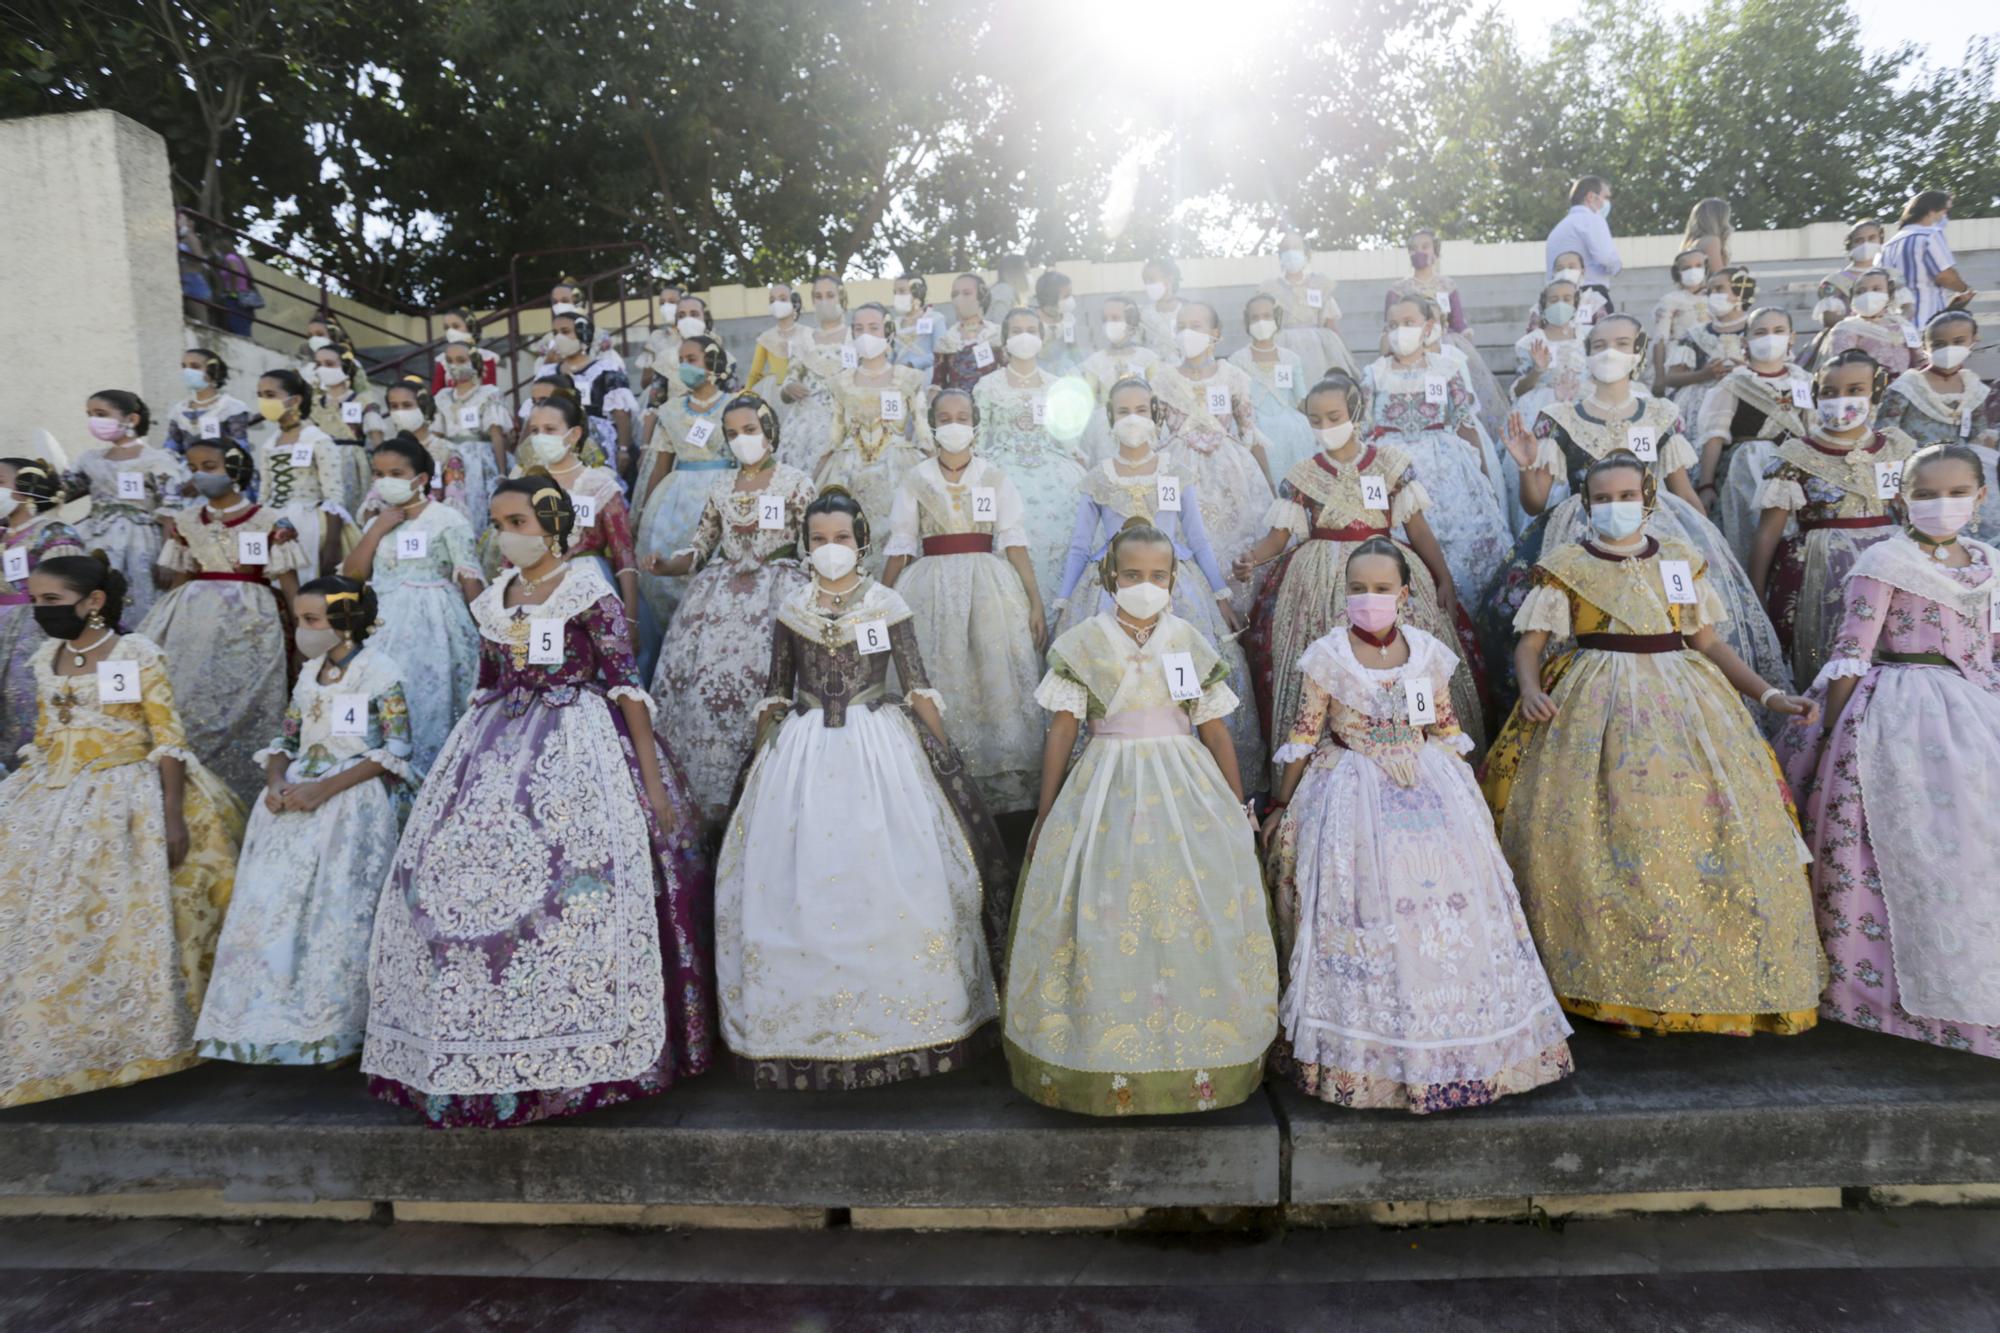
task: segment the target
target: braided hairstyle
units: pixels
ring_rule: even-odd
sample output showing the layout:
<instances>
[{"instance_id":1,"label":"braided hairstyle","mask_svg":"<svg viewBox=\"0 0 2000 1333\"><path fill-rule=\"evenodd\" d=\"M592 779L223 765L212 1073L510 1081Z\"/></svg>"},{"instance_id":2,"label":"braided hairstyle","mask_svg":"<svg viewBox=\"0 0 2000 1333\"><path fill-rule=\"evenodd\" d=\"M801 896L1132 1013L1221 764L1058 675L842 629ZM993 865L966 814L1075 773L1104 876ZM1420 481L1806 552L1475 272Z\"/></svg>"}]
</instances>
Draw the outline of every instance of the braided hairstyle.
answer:
<instances>
[{"instance_id":1,"label":"braided hairstyle","mask_svg":"<svg viewBox=\"0 0 2000 1333\"><path fill-rule=\"evenodd\" d=\"M964 399L970 407L972 425L976 430L980 424L980 411L974 396L967 390L960 388L947 388L938 391L934 394L927 410L928 423L934 433L937 427L937 418L938 408L942 400L948 397Z\"/></svg>"},{"instance_id":2,"label":"braided hairstyle","mask_svg":"<svg viewBox=\"0 0 2000 1333\"><path fill-rule=\"evenodd\" d=\"M1880 402L1888 385L1888 373L1885 367L1863 348L1849 348L1830 358L1822 360L1815 370L1814 389L1816 399L1822 394L1828 376L1834 371L1844 366L1861 365L1868 367L1871 373L1870 402Z\"/></svg>"},{"instance_id":3,"label":"braided hairstyle","mask_svg":"<svg viewBox=\"0 0 2000 1333\"><path fill-rule=\"evenodd\" d=\"M312 393L301 374L290 367L279 367L264 372L259 378L260 388L265 381L271 383L282 397L297 398L299 405L297 411L303 419L312 400Z\"/></svg>"},{"instance_id":4,"label":"braided hairstyle","mask_svg":"<svg viewBox=\"0 0 2000 1333\"><path fill-rule=\"evenodd\" d=\"M701 362L705 370L713 377L718 389L724 392L733 392L735 388L735 363L722 342L710 334L704 333L682 340L682 347L692 345L701 349Z\"/></svg>"},{"instance_id":5,"label":"braided hairstyle","mask_svg":"<svg viewBox=\"0 0 2000 1333\"><path fill-rule=\"evenodd\" d=\"M430 451L409 432L399 432L385 439L371 452L371 457L379 457L385 454L391 454L407 463L416 477L424 479L424 489L428 489L435 478L437 464Z\"/></svg>"},{"instance_id":6,"label":"braided hairstyle","mask_svg":"<svg viewBox=\"0 0 2000 1333\"><path fill-rule=\"evenodd\" d=\"M1242 317L1246 333L1252 320L1252 309L1258 302L1268 302L1272 308L1271 318L1282 328L1284 323L1284 310L1276 297L1270 293L1259 291L1249 298L1244 305Z\"/></svg>"},{"instance_id":7,"label":"braided hairstyle","mask_svg":"<svg viewBox=\"0 0 2000 1333\"><path fill-rule=\"evenodd\" d=\"M557 554L567 556L576 523L575 509L571 497L541 468L531 468L521 477L504 480L495 489L495 495L514 494L524 497L544 534L554 540Z\"/></svg>"},{"instance_id":8,"label":"braided hairstyle","mask_svg":"<svg viewBox=\"0 0 2000 1333\"><path fill-rule=\"evenodd\" d=\"M138 420L132 431L134 438L143 438L150 432L151 416L148 407L138 395L125 390L109 389L93 393L88 401L102 403L116 411L121 417L137 415Z\"/></svg>"},{"instance_id":9,"label":"braided hairstyle","mask_svg":"<svg viewBox=\"0 0 2000 1333\"><path fill-rule=\"evenodd\" d=\"M1099 568L1100 580L1105 592L1115 594L1117 590L1117 557L1122 547L1127 543L1165 545L1171 550L1173 546L1172 538L1153 523L1149 517L1142 515L1129 517L1108 543ZM1170 588L1178 570L1172 570L1170 561Z\"/></svg>"},{"instance_id":10,"label":"braided hairstyle","mask_svg":"<svg viewBox=\"0 0 2000 1333\"><path fill-rule=\"evenodd\" d=\"M0 467L11 471L13 475L10 487L17 500L27 500L38 513L54 509L63 502L63 489L59 471L42 460L18 457L0 458Z\"/></svg>"},{"instance_id":11,"label":"braided hairstyle","mask_svg":"<svg viewBox=\"0 0 2000 1333\"><path fill-rule=\"evenodd\" d=\"M225 385L231 371L220 355L209 349L197 347L187 349L182 358L193 356L201 360L201 368L213 386L219 389Z\"/></svg>"},{"instance_id":12,"label":"braided hairstyle","mask_svg":"<svg viewBox=\"0 0 2000 1333\"><path fill-rule=\"evenodd\" d=\"M850 517L857 546L863 553L869 549L870 531L866 515L858 499L844 487L834 485L825 488L807 505L801 520L799 548L802 552L810 547L810 521L815 515L840 514Z\"/></svg>"},{"instance_id":13,"label":"braided hairstyle","mask_svg":"<svg viewBox=\"0 0 2000 1333\"><path fill-rule=\"evenodd\" d=\"M1359 430L1363 419L1365 402L1362 387L1350 374L1340 370L1331 370L1307 391L1302 403L1307 403L1314 397L1324 393L1338 393L1347 407L1349 421Z\"/></svg>"},{"instance_id":14,"label":"braided hairstyle","mask_svg":"<svg viewBox=\"0 0 2000 1333\"><path fill-rule=\"evenodd\" d=\"M1617 449L1593 462L1584 473L1582 488L1585 506L1588 511L1591 483L1601 475L1620 470L1630 470L1638 473L1641 479L1642 500L1645 513L1650 516L1657 509L1658 495L1658 482L1654 470L1628 449Z\"/></svg>"},{"instance_id":15,"label":"braided hairstyle","mask_svg":"<svg viewBox=\"0 0 2000 1333\"><path fill-rule=\"evenodd\" d=\"M1987 479L1983 462L1976 450L1962 443L1946 443L1917 450L1906 462L1903 469L1904 487L1906 491L1913 485L1920 470L1929 465L1944 462L1958 462L1969 466L1979 486L1986 485ZM37 568L46 570L49 561Z\"/></svg>"},{"instance_id":16,"label":"braided hairstyle","mask_svg":"<svg viewBox=\"0 0 2000 1333\"><path fill-rule=\"evenodd\" d=\"M213 449L222 456L224 471L239 492L246 492L254 485L257 474L253 458L240 444L226 437L219 439L194 439L187 442L184 454L190 455L197 449Z\"/></svg>"},{"instance_id":17,"label":"braided hairstyle","mask_svg":"<svg viewBox=\"0 0 2000 1333\"><path fill-rule=\"evenodd\" d=\"M98 613L104 622L120 633L124 632L120 623L128 588L127 580L111 563L107 555L101 550L93 550L87 555L53 557L39 562L34 572L54 579L79 596L79 601L97 592L104 593L104 604Z\"/></svg>"},{"instance_id":18,"label":"braided hairstyle","mask_svg":"<svg viewBox=\"0 0 2000 1333\"><path fill-rule=\"evenodd\" d=\"M365 642L378 620L378 605L376 593L367 582L340 575L331 575L312 580L299 588L299 596L313 595L325 598L328 625L358 647Z\"/></svg>"},{"instance_id":19,"label":"braided hairstyle","mask_svg":"<svg viewBox=\"0 0 2000 1333\"><path fill-rule=\"evenodd\" d=\"M746 408L755 412L763 436L767 442L770 451L768 458L776 459L780 436L780 420L774 409L759 395L746 391L735 394L724 406L719 418L726 422L729 413Z\"/></svg>"},{"instance_id":20,"label":"braided hairstyle","mask_svg":"<svg viewBox=\"0 0 2000 1333\"><path fill-rule=\"evenodd\" d=\"M1105 412L1108 425L1116 426L1114 400L1120 392L1129 389L1140 389L1148 395L1149 415L1156 427L1164 425L1166 409L1150 382L1141 376L1134 375L1121 378L1112 385L1105 395Z\"/></svg>"},{"instance_id":21,"label":"braided hairstyle","mask_svg":"<svg viewBox=\"0 0 2000 1333\"><path fill-rule=\"evenodd\" d=\"M1401 547L1390 538L1378 535L1366 539L1357 545L1348 555L1347 566L1351 567L1354 562L1365 557L1385 557L1393 560L1398 570L1402 585L1407 589L1411 583L1411 570L1406 556ZM1345 570L1343 570L1343 583L1345 579Z\"/></svg>"},{"instance_id":22,"label":"braided hairstyle","mask_svg":"<svg viewBox=\"0 0 2000 1333\"><path fill-rule=\"evenodd\" d=\"M413 395L415 407L422 412L427 423L436 415L435 402L429 386L429 380L423 376L411 374L402 377L389 387L385 397L386 404L387 394L400 390L409 392Z\"/></svg>"}]
</instances>

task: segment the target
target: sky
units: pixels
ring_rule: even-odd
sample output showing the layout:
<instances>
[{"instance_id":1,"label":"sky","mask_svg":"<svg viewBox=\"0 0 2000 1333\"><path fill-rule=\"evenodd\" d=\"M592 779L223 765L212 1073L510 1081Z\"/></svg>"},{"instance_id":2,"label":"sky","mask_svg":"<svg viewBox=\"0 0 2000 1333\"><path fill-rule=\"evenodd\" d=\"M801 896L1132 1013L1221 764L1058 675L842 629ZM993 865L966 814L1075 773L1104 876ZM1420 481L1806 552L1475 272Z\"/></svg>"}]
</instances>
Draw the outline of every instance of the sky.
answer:
<instances>
[{"instance_id":1,"label":"sky","mask_svg":"<svg viewBox=\"0 0 2000 1333\"><path fill-rule=\"evenodd\" d=\"M1957 65L1970 38L1981 33L2000 33L2000 13L1986 7L1986 0L1972 0L1968 3L1941 3L1906 0L1847 0L1859 20L1863 42L1873 49L1889 49L1906 40L1925 48L1925 58L1933 64ZM1574 17L1578 0L1498 0L1498 9L1513 20L1525 43L1539 44L1539 36L1555 22ZM1686 13L1699 7L1699 0L1660 0L1661 7L1672 13ZM1974 14L1984 10L1984 19L1975 22Z\"/></svg>"}]
</instances>

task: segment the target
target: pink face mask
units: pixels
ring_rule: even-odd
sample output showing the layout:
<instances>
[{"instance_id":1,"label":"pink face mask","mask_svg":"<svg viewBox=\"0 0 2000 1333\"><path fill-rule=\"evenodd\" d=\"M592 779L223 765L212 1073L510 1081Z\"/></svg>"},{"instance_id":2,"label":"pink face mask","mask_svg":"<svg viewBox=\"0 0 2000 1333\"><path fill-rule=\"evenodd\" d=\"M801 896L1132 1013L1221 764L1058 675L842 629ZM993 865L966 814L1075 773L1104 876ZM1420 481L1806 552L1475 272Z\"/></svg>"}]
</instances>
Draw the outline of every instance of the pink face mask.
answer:
<instances>
[{"instance_id":1,"label":"pink face mask","mask_svg":"<svg viewBox=\"0 0 2000 1333\"><path fill-rule=\"evenodd\" d=\"M101 442L110 443L119 439L124 432L124 423L116 418L90 417L87 420L87 429L92 436Z\"/></svg>"},{"instance_id":2,"label":"pink face mask","mask_svg":"<svg viewBox=\"0 0 2000 1333\"><path fill-rule=\"evenodd\" d=\"M1939 497L1924 499L1913 499L1907 502L1911 524L1924 536L1942 539L1954 536L1969 523L1975 511L1976 497Z\"/></svg>"},{"instance_id":3,"label":"pink face mask","mask_svg":"<svg viewBox=\"0 0 2000 1333\"><path fill-rule=\"evenodd\" d=\"M1369 633L1379 634L1396 624L1399 598L1393 594L1349 594L1346 603L1348 619L1352 625Z\"/></svg>"}]
</instances>

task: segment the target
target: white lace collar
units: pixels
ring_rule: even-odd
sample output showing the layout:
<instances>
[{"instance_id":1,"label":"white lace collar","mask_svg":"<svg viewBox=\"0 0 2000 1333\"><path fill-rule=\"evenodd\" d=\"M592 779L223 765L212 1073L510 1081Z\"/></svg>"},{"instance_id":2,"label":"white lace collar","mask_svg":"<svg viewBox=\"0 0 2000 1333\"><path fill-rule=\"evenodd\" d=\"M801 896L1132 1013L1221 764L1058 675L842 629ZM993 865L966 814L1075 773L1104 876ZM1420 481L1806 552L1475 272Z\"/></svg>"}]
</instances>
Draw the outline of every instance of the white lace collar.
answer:
<instances>
[{"instance_id":1,"label":"white lace collar","mask_svg":"<svg viewBox=\"0 0 2000 1333\"><path fill-rule=\"evenodd\" d=\"M511 567L503 570L496 580L475 599L471 610L483 636L496 642L510 643L508 625L518 611L525 611L534 619L569 619L594 605L605 596L616 596L595 563L580 560L566 563L561 581L545 602L529 606L510 607L505 604L505 591L520 575L520 570Z\"/></svg>"}]
</instances>

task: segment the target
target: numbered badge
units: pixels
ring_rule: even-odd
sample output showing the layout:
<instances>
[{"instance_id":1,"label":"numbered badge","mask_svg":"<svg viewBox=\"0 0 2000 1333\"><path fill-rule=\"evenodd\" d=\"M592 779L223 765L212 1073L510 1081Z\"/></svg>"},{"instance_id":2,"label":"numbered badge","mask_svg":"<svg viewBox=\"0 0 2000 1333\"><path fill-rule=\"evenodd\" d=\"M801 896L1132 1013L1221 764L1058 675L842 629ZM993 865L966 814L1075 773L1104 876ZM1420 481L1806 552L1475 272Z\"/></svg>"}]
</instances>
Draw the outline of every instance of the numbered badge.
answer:
<instances>
[{"instance_id":1,"label":"numbered badge","mask_svg":"<svg viewBox=\"0 0 2000 1333\"><path fill-rule=\"evenodd\" d=\"M265 532L244 532L239 534L238 543L238 565L259 566L269 564L269 534Z\"/></svg>"},{"instance_id":2,"label":"numbered badge","mask_svg":"<svg viewBox=\"0 0 2000 1333\"><path fill-rule=\"evenodd\" d=\"M882 390L879 396L879 408L881 420L885 423L899 423L905 420L905 400L900 390Z\"/></svg>"},{"instance_id":3,"label":"numbered badge","mask_svg":"<svg viewBox=\"0 0 2000 1333\"><path fill-rule=\"evenodd\" d=\"M758 529L764 531L783 531L786 527L786 505L783 495L760 494L758 498Z\"/></svg>"},{"instance_id":4,"label":"numbered badge","mask_svg":"<svg viewBox=\"0 0 2000 1333\"><path fill-rule=\"evenodd\" d=\"M925 314L915 322L914 331L919 337L929 337L935 332L935 322L933 316Z\"/></svg>"},{"instance_id":5,"label":"numbered badge","mask_svg":"<svg viewBox=\"0 0 2000 1333\"><path fill-rule=\"evenodd\" d=\"M1194 665L1191 652L1163 653L1161 663L1170 697L1176 701L1185 701L1199 698L1202 692L1202 683Z\"/></svg>"},{"instance_id":6,"label":"numbered badge","mask_svg":"<svg viewBox=\"0 0 2000 1333\"><path fill-rule=\"evenodd\" d=\"M99 662L96 670L100 703L140 703L141 699L138 663L131 661L108 661Z\"/></svg>"},{"instance_id":7,"label":"numbered badge","mask_svg":"<svg viewBox=\"0 0 2000 1333\"><path fill-rule=\"evenodd\" d=\"M357 425L361 423L363 419L364 408L362 403L353 399L349 399L341 405L341 418L344 424Z\"/></svg>"},{"instance_id":8,"label":"numbered badge","mask_svg":"<svg viewBox=\"0 0 2000 1333\"><path fill-rule=\"evenodd\" d=\"M594 527L597 511L597 501L589 495L576 494L571 496L575 520L575 526L579 529L586 529Z\"/></svg>"},{"instance_id":9,"label":"numbered badge","mask_svg":"<svg viewBox=\"0 0 2000 1333\"><path fill-rule=\"evenodd\" d=\"M528 662L535 665L560 665L565 661L564 646L564 621L560 618L534 618L530 620Z\"/></svg>"},{"instance_id":10,"label":"numbered badge","mask_svg":"<svg viewBox=\"0 0 2000 1333\"><path fill-rule=\"evenodd\" d=\"M1316 287L1307 287L1305 294L1305 301L1308 308L1315 310L1322 310L1324 303L1324 293Z\"/></svg>"},{"instance_id":11,"label":"numbered badge","mask_svg":"<svg viewBox=\"0 0 2000 1333\"><path fill-rule=\"evenodd\" d=\"M852 345L843 345L839 352L839 357L841 368L852 371L858 367L858 354Z\"/></svg>"},{"instance_id":12,"label":"numbered badge","mask_svg":"<svg viewBox=\"0 0 2000 1333\"><path fill-rule=\"evenodd\" d=\"M1424 377L1423 384L1424 399L1427 405L1447 405L1449 401L1449 380L1446 376L1427 372Z\"/></svg>"},{"instance_id":13,"label":"numbered badge","mask_svg":"<svg viewBox=\"0 0 2000 1333\"><path fill-rule=\"evenodd\" d=\"M1225 384L1209 384L1205 391L1205 404L1208 412L1219 419L1228 417L1231 413L1231 403L1229 391Z\"/></svg>"},{"instance_id":14,"label":"numbered badge","mask_svg":"<svg viewBox=\"0 0 2000 1333\"><path fill-rule=\"evenodd\" d=\"M1790 402L1795 409L1810 410L1814 407L1814 399L1812 387L1809 381L1793 378L1790 382Z\"/></svg>"},{"instance_id":15,"label":"numbered badge","mask_svg":"<svg viewBox=\"0 0 2000 1333\"><path fill-rule=\"evenodd\" d=\"M870 655L888 651L891 645L888 623L885 618L877 617L857 622L854 627L856 646L861 654Z\"/></svg>"},{"instance_id":16,"label":"numbered badge","mask_svg":"<svg viewBox=\"0 0 2000 1333\"><path fill-rule=\"evenodd\" d=\"M1360 485L1363 507L1370 510L1386 511L1390 508L1389 491L1385 477L1374 474L1363 474L1360 478Z\"/></svg>"},{"instance_id":17,"label":"numbered badge","mask_svg":"<svg viewBox=\"0 0 2000 1333\"><path fill-rule=\"evenodd\" d=\"M1289 362L1281 362L1274 367L1274 384L1277 389L1291 390L1295 388L1295 377L1294 368Z\"/></svg>"},{"instance_id":18,"label":"numbered badge","mask_svg":"<svg viewBox=\"0 0 2000 1333\"><path fill-rule=\"evenodd\" d=\"M1060 326L1060 338L1066 344L1075 344L1075 321L1073 316L1065 316L1062 320Z\"/></svg>"},{"instance_id":19,"label":"numbered badge","mask_svg":"<svg viewBox=\"0 0 2000 1333\"><path fill-rule=\"evenodd\" d=\"M1875 462L1874 469L1877 498L1883 500L1893 499L1899 494L1903 463L1895 461Z\"/></svg>"},{"instance_id":20,"label":"numbered badge","mask_svg":"<svg viewBox=\"0 0 2000 1333\"><path fill-rule=\"evenodd\" d=\"M1044 426L1046 415L1046 400L1038 396L1031 404L1031 415L1033 424L1037 427Z\"/></svg>"},{"instance_id":21,"label":"numbered badge","mask_svg":"<svg viewBox=\"0 0 2000 1333\"><path fill-rule=\"evenodd\" d=\"M144 500L146 496L146 473L131 471L119 471L116 475L117 496L120 500L137 501Z\"/></svg>"},{"instance_id":22,"label":"numbered badge","mask_svg":"<svg viewBox=\"0 0 2000 1333\"><path fill-rule=\"evenodd\" d=\"M421 531L413 531L406 529L398 529L396 533L396 544L395 551L398 561L427 559L428 551L428 533Z\"/></svg>"},{"instance_id":23,"label":"numbered badge","mask_svg":"<svg viewBox=\"0 0 2000 1333\"><path fill-rule=\"evenodd\" d=\"M1658 460L1658 442L1656 429L1648 424L1639 423L1629 426L1627 430L1627 447L1640 461L1653 462Z\"/></svg>"},{"instance_id":24,"label":"numbered badge","mask_svg":"<svg viewBox=\"0 0 2000 1333\"><path fill-rule=\"evenodd\" d=\"M477 409L471 408L461 408L458 415L459 427L462 432L476 432L479 427L479 413Z\"/></svg>"},{"instance_id":25,"label":"numbered badge","mask_svg":"<svg viewBox=\"0 0 2000 1333\"><path fill-rule=\"evenodd\" d=\"M989 486L976 486L971 488L972 517L975 523L993 524L997 522L997 488Z\"/></svg>"},{"instance_id":26,"label":"numbered badge","mask_svg":"<svg viewBox=\"0 0 2000 1333\"><path fill-rule=\"evenodd\" d=\"M0 572L8 582L18 584L24 582L29 574L29 558L25 547L6 550L4 557L0 557Z\"/></svg>"},{"instance_id":27,"label":"numbered badge","mask_svg":"<svg viewBox=\"0 0 2000 1333\"><path fill-rule=\"evenodd\" d=\"M1914 349L1919 349L1923 346L1921 332L1913 325L1905 323L1903 327L1903 340L1907 348Z\"/></svg>"},{"instance_id":28,"label":"numbered badge","mask_svg":"<svg viewBox=\"0 0 2000 1333\"><path fill-rule=\"evenodd\" d=\"M202 420L200 427L200 438L207 440L215 440L221 437L220 422L213 418Z\"/></svg>"},{"instance_id":29,"label":"numbered badge","mask_svg":"<svg viewBox=\"0 0 2000 1333\"><path fill-rule=\"evenodd\" d=\"M691 422L685 441L687 445L696 448L705 448L715 432L717 426L712 419L698 418Z\"/></svg>"},{"instance_id":30,"label":"numbered badge","mask_svg":"<svg viewBox=\"0 0 2000 1333\"><path fill-rule=\"evenodd\" d=\"M306 469L312 466L314 454L314 445L308 442L294 445L289 451L289 465L295 469Z\"/></svg>"},{"instance_id":31,"label":"numbered badge","mask_svg":"<svg viewBox=\"0 0 2000 1333\"><path fill-rule=\"evenodd\" d=\"M1180 512L1182 508L1182 496L1181 485L1177 475L1161 475L1156 478L1156 508L1161 511L1170 512Z\"/></svg>"},{"instance_id":32,"label":"numbered badge","mask_svg":"<svg viewBox=\"0 0 2000 1333\"><path fill-rule=\"evenodd\" d=\"M365 737L367 733L369 696L363 693L334 694L331 723L331 735L335 737Z\"/></svg>"},{"instance_id":33,"label":"numbered badge","mask_svg":"<svg viewBox=\"0 0 2000 1333\"><path fill-rule=\"evenodd\" d=\"M1663 560L1658 564L1669 604L1692 605L1696 603L1697 597L1690 562L1683 560Z\"/></svg>"},{"instance_id":34,"label":"numbered badge","mask_svg":"<svg viewBox=\"0 0 2000 1333\"><path fill-rule=\"evenodd\" d=\"M1435 725L1437 720L1432 682L1427 678L1406 678L1404 683L1408 721L1412 727Z\"/></svg>"},{"instance_id":35,"label":"numbered badge","mask_svg":"<svg viewBox=\"0 0 2000 1333\"><path fill-rule=\"evenodd\" d=\"M989 344L982 340L974 344L972 349L975 365L981 369L991 368L995 361L994 352Z\"/></svg>"}]
</instances>

